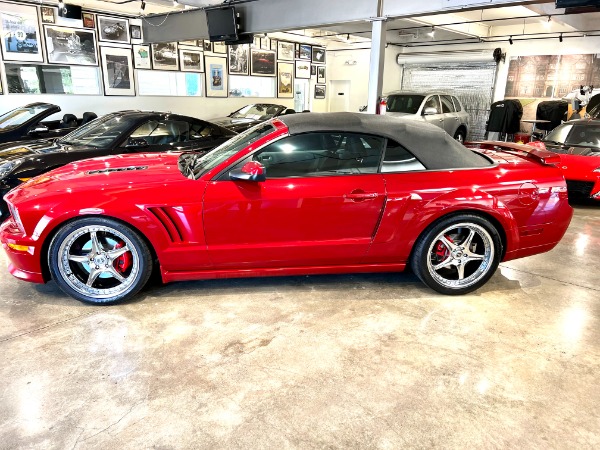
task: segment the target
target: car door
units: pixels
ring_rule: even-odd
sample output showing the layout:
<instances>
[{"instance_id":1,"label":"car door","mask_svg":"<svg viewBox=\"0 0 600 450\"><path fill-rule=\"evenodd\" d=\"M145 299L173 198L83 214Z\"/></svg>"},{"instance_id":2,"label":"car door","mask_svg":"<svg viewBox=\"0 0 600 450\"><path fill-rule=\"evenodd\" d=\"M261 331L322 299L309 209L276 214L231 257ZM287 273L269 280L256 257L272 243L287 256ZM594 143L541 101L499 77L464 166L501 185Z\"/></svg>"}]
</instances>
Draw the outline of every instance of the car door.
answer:
<instances>
[{"instance_id":1,"label":"car door","mask_svg":"<svg viewBox=\"0 0 600 450\"><path fill-rule=\"evenodd\" d=\"M422 112L424 120L441 128L444 128L444 117L441 111L441 107L438 95L431 95L425 99ZM438 112L434 114L426 114L427 108L434 108Z\"/></svg>"},{"instance_id":2,"label":"car door","mask_svg":"<svg viewBox=\"0 0 600 450\"><path fill-rule=\"evenodd\" d=\"M454 136L457 129L459 125L459 119L456 113L451 97L446 95L439 95L440 100L444 122L444 129L450 136Z\"/></svg>"},{"instance_id":3,"label":"car door","mask_svg":"<svg viewBox=\"0 0 600 450\"><path fill-rule=\"evenodd\" d=\"M378 171L385 138L349 133L332 132L328 133L309 133L285 137L257 151L238 163L234 169L250 161L260 162L266 169L266 182L230 181L226 172L206 187L203 204L205 233L209 254L216 268L267 268L358 264L364 258L377 228L385 201L385 183Z\"/></svg>"}]
</instances>

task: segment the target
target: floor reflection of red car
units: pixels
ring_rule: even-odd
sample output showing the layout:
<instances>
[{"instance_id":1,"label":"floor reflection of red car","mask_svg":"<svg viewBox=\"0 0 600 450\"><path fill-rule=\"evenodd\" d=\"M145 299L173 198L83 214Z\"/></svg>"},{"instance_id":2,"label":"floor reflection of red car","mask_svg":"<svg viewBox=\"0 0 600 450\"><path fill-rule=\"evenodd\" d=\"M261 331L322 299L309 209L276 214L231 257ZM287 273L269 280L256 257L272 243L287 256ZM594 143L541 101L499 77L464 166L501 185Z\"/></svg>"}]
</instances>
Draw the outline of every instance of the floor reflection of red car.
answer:
<instances>
[{"instance_id":1,"label":"floor reflection of red car","mask_svg":"<svg viewBox=\"0 0 600 450\"><path fill-rule=\"evenodd\" d=\"M140 291L155 268L164 282L213 278L363 272L402 271L408 264L425 284L443 294L463 294L481 287L494 273L500 262L548 251L560 241L571 220L564 179L554 164L560 159L553 153L513 144L507 148L504 143L480 144L485 150L469 151L436 126L383 116L342 113L323 114L295 114L273 119L241 133L207 154L179 153L125 155L80 161L37 177L6 194L12 215L0 228L0 240L10 260L9 271L18 278L39 283L54 279L64 292L84 302L107 303L126 300Z\"/></svg>"},{"instance_id":2,"label":"floor reflection of red car","mask_svg":"<svg viewBox=\"0 0 600 450\"><path fill-rule=\"evenodd\" d=\"M549 133L542 142L544 148L560 154L561 160L560 166L566 179L570 200L582 200L591 199L600 201L600 120L582 119L563 123Z\"/></svg>"}]
</instances>

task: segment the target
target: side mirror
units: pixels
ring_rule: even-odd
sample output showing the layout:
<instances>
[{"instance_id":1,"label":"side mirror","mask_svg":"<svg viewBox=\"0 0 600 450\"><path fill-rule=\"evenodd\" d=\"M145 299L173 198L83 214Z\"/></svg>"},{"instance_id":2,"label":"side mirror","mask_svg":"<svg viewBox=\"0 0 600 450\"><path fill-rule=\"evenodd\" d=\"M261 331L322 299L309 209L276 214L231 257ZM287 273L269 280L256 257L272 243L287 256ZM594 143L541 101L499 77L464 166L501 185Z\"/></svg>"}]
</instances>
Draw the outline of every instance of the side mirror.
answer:
<instances>
[{"instance_id":1,"label":"side mirror","mask_svg":"<svg viewBox=\"0 0 600 450\"><path fill-rule=\"evenodd\" d=\"M44 125L38 124L36 127L30 130L29 130L28 134L33 135L42 133L46 133L50 130L49 129L48 127Z\"/></svg>"},{"instance_id":2,"label":"side mirror","mask_svg":"<svg viewBox=\"0 0 600 450\"><path fill-rule=\"evenodd\" d=\"M137 149L146 148L150 145L148 143L145 139L139 138L129 138L129 139L125 147L127 149Z\"/></svg>"},{"instance_id":3,"label":"side mirror","mask_svg":"<svg viewBox=\"0 0 600 450\"><path fill-rule=\"evenodd\" d=\"M435 107L428 107L424 109L423 114L425 116L430 115L434 115L439 113Z\"/></svg>"},{"instance_id":4,"label":"side mirror","mask_svg":"<svg viewBox=\"0 0 600 450\"><path fill-rule=\"evenodd\" d=\"M266 181L266 168L261 163L254 161L250 161L243 165L242 169L235 169L229 172L229 176L231 180L236 181L252 181L259 182Z\"/></svg>"}]
</instances>

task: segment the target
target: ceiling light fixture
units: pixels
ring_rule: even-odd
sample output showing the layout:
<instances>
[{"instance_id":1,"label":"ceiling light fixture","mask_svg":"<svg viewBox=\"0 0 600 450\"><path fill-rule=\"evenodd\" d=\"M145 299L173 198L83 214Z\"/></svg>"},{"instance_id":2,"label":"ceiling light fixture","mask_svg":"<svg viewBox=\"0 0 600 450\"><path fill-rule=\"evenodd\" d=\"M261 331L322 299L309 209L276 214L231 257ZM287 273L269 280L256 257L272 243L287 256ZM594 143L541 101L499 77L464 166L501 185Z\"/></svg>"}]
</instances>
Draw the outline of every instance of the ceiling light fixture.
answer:
<instances>
[{"instance_id":1,"label":"ceiling light fixture","mask_svg":"<svg viewBox=\"0 0 600 450\"><path fill-rule=\"evenodd\" d=\"M347 36L346 40L349 41L350 40L350 36L348 33Z\"/></svg>"},{"instance_id":2,"label":"ceiling light fixture","mask_svg":"<svg viewBox=\"0 0 600 450\"><path fill-rule=\"evenodd\" d=\"M543 24L546 29L550 28L551 26L551 17L549 14L547 21L546 20Z\"/></svg>"},{"instance_id":3,"label":"ceiling light fixture","mask_svg":"<svg viewBox=\"0 0 600 450\"><path fill-rule=\"evenodd\" d=\"M513 40L511 35L509 38L509 41L510 45L513 45Z\"/></svg>"},{"instance_id":4,"label":"ceiling light fixture","mask_svg":"<svg viewBox=\"0 0 600 450\"><path fill-rule=\"evenodd\" d=\"M178 7L179 5L178 0L173 0L173 7Z\"/></svg>"},{"instance_id":5,"label":"ceiling light fixture","mask_svg":"<svg viewBox=\"0 0 600 450\"><path fill-rule=\"evenodd\" d=\"M559 42L563 42L563 34L561 33L559 37Z\"/></svg>"},{"instance_id":6,"label":"ceiling light fixture","mask_svg":"<svg viewBox=\"0 0 600 450\"><path fill-rule=\"evenodd\" d=\"M146 5L145 1L143 0L141 2L140 10L140 14L141 16L144 12Z\"/></svg>"},{"instance_id":7,"label":"ceiling light fixture","mask_svg":"<svg viewBox=\"0 0 600 450\"><path fill-rule=\"evenodd\" d=\"M431 28L430 34L429 32L429 36L433 38L435 35L435 29L433 25Z\"/></svg>"}]
</instances>

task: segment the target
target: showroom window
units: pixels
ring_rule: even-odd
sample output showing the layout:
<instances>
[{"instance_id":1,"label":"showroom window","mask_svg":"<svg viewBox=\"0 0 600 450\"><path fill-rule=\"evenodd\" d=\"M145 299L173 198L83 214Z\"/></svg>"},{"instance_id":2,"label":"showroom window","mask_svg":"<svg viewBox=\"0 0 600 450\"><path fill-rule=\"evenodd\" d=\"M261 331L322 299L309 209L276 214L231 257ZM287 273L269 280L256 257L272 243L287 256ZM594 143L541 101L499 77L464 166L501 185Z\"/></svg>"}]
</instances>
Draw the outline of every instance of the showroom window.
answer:
<instances>
[{"instance_id":1,"label":"showroom window","mask_svg":"<svg viewBox=\"0 0 600 450\"><path fill-rule=\"evenodd\" d=\"M377 172L385 140L380 137L351 133L334 133L308 133L284 138L268 146L255 154L252 159L263 164L267 170L267 178L275 178L313 176L321 176L331 174L361 174Z\"/></svg>"},{"instance_id":2,"label":"showroom window","mask_svg":"<svg viewBox=\"0 0 600 450\"><path fill-rule=\"evenodd\" d=\"M137 70L137 75L138 95L143 96L173 96L194 97L203 95L202 80L203 74L161 71Z\"/></svg>"}]
</instances>

